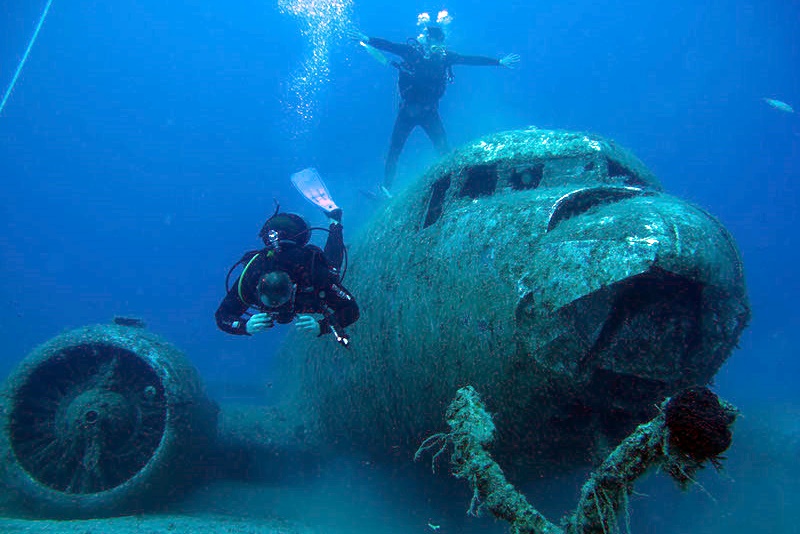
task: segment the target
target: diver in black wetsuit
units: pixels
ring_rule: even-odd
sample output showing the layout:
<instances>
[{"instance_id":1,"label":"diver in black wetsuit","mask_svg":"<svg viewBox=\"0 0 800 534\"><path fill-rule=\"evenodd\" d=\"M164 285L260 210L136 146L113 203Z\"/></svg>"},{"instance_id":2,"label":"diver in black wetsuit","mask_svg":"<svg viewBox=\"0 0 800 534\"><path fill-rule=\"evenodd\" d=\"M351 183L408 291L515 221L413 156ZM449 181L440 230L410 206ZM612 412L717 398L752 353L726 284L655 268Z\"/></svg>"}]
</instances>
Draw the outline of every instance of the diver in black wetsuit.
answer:
<instances>
[{"instance_id":1,"label":"diver in black wetsuit","mask_svg":"<svg viewBox=\"0 0 800 534\"><path fill-rule=\"evenodd\" d=\"M343 240L340 208L327 213L331 220L325 251L308 244L311 230L300 216L289 213L279 213L277 209L275 213L264 225L259 235L267 246L263 249L246 253L229 272L228 279L236 266L245 266L237 280L229 288L215 315L218 327L229 334L250 335L272 328L276 322L282 324L291 323L297 315L296 325L300 329L322 335L332 332L340 345L349 346L349 338L343 329L359 319L359 309L353 295L341 285L340 269L343 262L345 251ZM321 314L319 321L308 314ZM249 308L256 308L257 314L248 313Z\"/></svg>"},{"instance_id":2,"label":"diver in black wetsuit","mask_svg":"<svg viewBox=\"0 0 800 534\"><path fill-rule=\"evenodd\" d=\"M398 84L401 101L392 134L390 146L386 159L382 191L387 197L393 182L400 153L409 135L416 126L422 127L441 156L449 151L447 137L438 110L438 104L445 91L447 83L453 80L452 65L497 66L512 68L519 62L519 55L510 54L500 59L481 56L467 56L456 53L446 48L444 31L439 24L427 24L419 38L409 40L404 44L395 43L381 38L369 37L357 31L348 32L348 37L367 46L388 52L401 58L402 63L392 62L399 72Z\"/></svg>"}]
</instances>

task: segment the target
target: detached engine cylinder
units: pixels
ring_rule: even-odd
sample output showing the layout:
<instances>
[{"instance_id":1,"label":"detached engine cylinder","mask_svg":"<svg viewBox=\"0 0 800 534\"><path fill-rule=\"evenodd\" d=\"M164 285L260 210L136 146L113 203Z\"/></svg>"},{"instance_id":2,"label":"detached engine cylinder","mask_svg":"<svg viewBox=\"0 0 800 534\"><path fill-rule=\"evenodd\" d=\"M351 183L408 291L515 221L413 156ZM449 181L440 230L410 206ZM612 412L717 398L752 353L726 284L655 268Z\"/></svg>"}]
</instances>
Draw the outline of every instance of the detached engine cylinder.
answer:
<instances>
[{"instance_id":1,"label":"detached engine cylinder","mask_svg":"<svg viewBox=\"0 0 800 534\"><path fill-rule=\"evenodd\" d=\"M215 437L218 408L206 397L196 370L182 353L162 339L138 327L132 322L133 327L115 324L90 326L63 333L33 350L8 378L2 396L0 447L3 481L25 499L35 513L50 516L77 517L101 516L141 510L161 502L183 488L195 469L198 458L207 453Z\"/></svg>"}]
</instances>

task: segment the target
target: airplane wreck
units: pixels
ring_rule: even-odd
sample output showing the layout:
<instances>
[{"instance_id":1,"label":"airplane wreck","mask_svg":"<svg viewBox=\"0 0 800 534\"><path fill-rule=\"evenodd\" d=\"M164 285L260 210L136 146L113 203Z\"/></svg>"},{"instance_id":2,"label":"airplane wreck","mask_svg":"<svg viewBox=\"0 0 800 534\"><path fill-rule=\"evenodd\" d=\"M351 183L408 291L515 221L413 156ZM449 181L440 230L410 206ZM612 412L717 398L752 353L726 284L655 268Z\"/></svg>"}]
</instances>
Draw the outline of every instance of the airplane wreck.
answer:
<instances>
[{"instance_id":1,"label":"airplane wreck","mask_svg":"<svg viewBox=\"0 0 800 534\"><path fill-rule=\"evenodd\" d=\"M455 150L391 201L353 242L346 282L358 300L363 316L352 328L352 350L346 351L325 338L311 339L292 333L282 349L287 379L296 389L286 406L326 443L372 453L377 458L411 456L423 438L440 426L442 415L457 388L470 384L481 393L499 425L495 452L503 463L542 474L598 460L638 424L652 417L660 400L686 387L707 384L735 348L750 315L741 257L729 232L708 212L664 192L659 180L632 153L598 136L571 132L530 129L492 135Z\"/></svg>"},{"instance_id":2,"label":"airplane wreck","mask_svg":"<svg viewBox=\"0 0 800 534\"><path fill-rule=\"evenodd\" d=\"M144 509L190 483L199 469L247 457L254 463L274 462L292 455L355 452L381 462L408 462L426 438L438 432L455 392L468 385L478 392L497 429L492 455L520 480L599 462L640 424L657 416L661 401L690 388L707 385L735 348L750 315L742 261L732 236L710 213L664 192L657 178L632 153L598 136L572 132L529 129L494 134L455 150L388 203L357 236L350 251L346 282L360 304L362 318L350 328L352 344L348 350L329 339L290 333L278 354L282 373L273 380L283 399L277 406L217 405L206 397L197 372L179 351L135 322L95 326L64 333L30 352L7 380L2 396L3 431L0 435L4 482L46 514L80 517Z\"/></svg>"}]
</instances>

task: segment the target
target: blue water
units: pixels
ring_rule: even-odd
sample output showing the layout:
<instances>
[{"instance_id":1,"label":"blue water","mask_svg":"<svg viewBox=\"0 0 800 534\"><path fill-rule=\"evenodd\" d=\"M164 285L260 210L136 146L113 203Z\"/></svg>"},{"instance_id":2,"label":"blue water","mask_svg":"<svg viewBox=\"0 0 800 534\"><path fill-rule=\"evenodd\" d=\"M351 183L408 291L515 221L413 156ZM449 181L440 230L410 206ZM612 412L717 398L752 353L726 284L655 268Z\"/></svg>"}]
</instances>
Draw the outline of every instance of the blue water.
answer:
<instances>
[{"instance_id":1,"label":"blue water","mask_svg":"<svg viewBox=\"0 0 800 534\"><path fill-rule=\"evenodd\" d=\"M0 282L0 373L3 377L32 347L65 329L108 320L117 313L138 316L189 354L208 383L264 383L272 378L272 355L281 332L254 339L231 338L217 330L212 316L222 296L225 272L244 250L258 246L257 232L276 199L317 224L324 219L292 189L287 176L305 166L317 166L345 212L346 231L355 233L368 212L358 191L378 186L397 101L394 72L344 40L328 39L329 73L312 94L310 119L294 114L289 84L310 48L301 22L266 2L165 2L161 0L110 2L56 0L0 120L0 208L2 275ZM766 96L800 106L800 6L788 0L678 0L668 3L621 1L610 7L588 0L563 2L459 1L448 5L358 0L352 7L353 24L369 34L400 41L414 35L417 12L447 7L453 15L451 47L462 53L498 56L514 51L523 57L518 70L460 67L440 107L453 146L493 131L529 126L592 131L630 148L660 177L667 191L701 205L721 219L736 238L744 258L754 318L738 349L716 378L716 391L759 420L730 452L731 470L746 482L711 476L717 503L697 491L679 498L674 487L655 484L659 498L643 503L636 520L656 532L688 532L693 521L674 522L674 507L694 513L696 532L717 532L726 513L732 523L770 516L773 532L789 532L797 508L777 482L798 474L797 425L789 414L797 413L800 339L799 282L800 114L786 114L763 103ZM45 2L5 2L0 27L0 84L5 90L32 34ZM399 187L436 158L429 142L419 130L412 135L400 161Z\"/></svg>"}]
</instances>

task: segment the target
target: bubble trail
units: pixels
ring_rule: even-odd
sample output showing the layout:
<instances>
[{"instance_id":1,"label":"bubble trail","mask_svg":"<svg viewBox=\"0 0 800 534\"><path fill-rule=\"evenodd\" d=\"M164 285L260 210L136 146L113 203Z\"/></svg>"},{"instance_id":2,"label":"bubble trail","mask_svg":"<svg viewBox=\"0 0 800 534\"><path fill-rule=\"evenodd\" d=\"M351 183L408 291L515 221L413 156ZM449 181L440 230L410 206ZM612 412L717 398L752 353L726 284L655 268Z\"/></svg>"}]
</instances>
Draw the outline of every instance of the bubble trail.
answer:
<instances>
[{"instance_id":1,"label":"bubble trail","mask_svg":"<svg viewBox=\"0 0 800 534\"><path fill-rule=\"evenodd\" d=\"M301 24L301 32L308 46L303 62L292 75L289 84L289 97L285 103L288 109L300 119L301 127L307 127L315 117L318 94L329 80L329 54L332 44L351 26L351 19L353 0L279 0L278 5L281 12L297 18Z\"/></svg>"}]
</instances>

